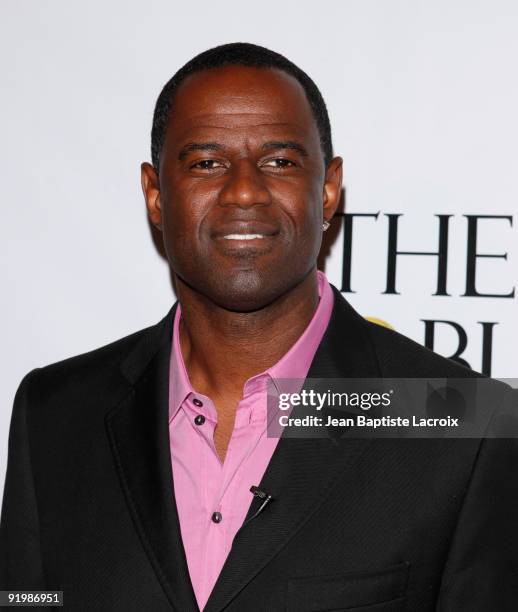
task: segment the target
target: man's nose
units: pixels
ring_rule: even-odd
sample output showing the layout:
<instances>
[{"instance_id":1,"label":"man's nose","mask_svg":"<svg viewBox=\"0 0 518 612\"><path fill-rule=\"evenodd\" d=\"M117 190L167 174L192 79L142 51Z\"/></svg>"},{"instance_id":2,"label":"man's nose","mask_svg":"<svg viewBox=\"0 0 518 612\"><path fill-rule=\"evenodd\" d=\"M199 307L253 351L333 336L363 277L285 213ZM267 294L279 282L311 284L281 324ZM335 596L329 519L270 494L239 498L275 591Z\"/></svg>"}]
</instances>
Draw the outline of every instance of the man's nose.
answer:
<instances>
[{"instance_id":1,"label":"man's nose","mask_svg":"<svg viewBox=\"0 0 518 612\"><path fill-rule=\"evenodd\" d=\"M265 183L265 179L260 170L251 160L241 160L234 164L219 197L219 204L225 206L237 206L243 208L247 208L253 206L265 206L270 204L271 200L271 195Z\"/></svg>"}]
</instances>

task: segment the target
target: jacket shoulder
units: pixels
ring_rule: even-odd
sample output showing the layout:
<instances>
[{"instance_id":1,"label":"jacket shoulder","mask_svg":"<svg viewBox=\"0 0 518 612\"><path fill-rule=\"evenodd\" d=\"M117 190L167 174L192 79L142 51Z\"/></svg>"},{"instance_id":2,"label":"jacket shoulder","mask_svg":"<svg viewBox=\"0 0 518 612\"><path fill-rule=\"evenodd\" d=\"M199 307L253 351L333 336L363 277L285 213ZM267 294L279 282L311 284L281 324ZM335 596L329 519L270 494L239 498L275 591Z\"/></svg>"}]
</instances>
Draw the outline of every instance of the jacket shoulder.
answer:
<instances>
[{"instance_id":1,"label":"jacket shoulder","mask_svg":"<svg viewBox=\"0 0 518 612\"><path fill-rule=\"evenodd\" d=\"M398 332L366 321L366 324L376 352L381 372L383 378L418 379L449 379L454 385L459 384L457 390L476 401L478 419L484 414L488 421L494 421L492 426L507 431L512 425L513 431L517 431L517 427L515 414L518 400L518 390L513 391L507 383L484 375L454 361L439 355Z\"/></svg>"},{"instance_id":2,"label":"jacket shoulder","mask_svg":"<svg viewBox=\"0 0 518 612\"><path fill-rule=\"evenodd\" d=\"M389 377L458 378L473 377L483 377L480 373L459 363L438 354L396 331L365 320L365 324L379 361L380 368L384 376Z\"/></svg>"},{"instance_id":3,"label":"jacket shoulder","mask_svg":"<svg viewBox=\"0 0 518 612\"><path fill-rule=\"evenodd\" d=\"M60 372L79 369L86 370L90 367L98 367L102 365L109 366L118 362L139 343L140 339L152 330L154 326L149 326L112 341L102 346L47 365L40 368L40 373L51 374L54 372L62 373Z\"/></svg>"},{"instance_id":4,"label":"jacket shoulder","mask_svg":"<svg viewBox=\"0 0 518 612\"><path fill-rule=\"evenodd\" d=\"M40 402L53 398L64 397L80 398L86 394L100 393L102 389L109 389L117 385L123 378L120 366L128 355L140 344L146 341L156 327L156 324L134 332L100 347L35 369L27 375L24 379L32 375L32 385L35 389L33 392Z\"/></svg>"}]
</instances>

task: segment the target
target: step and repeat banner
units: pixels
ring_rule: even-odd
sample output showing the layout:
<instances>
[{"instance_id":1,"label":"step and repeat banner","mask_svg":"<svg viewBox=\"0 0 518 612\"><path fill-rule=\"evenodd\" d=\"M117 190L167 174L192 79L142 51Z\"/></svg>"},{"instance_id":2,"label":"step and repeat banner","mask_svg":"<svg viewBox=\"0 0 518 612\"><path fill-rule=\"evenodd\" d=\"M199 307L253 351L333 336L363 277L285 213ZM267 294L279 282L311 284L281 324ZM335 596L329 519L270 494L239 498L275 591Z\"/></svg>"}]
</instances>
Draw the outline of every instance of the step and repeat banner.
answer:
<instances>
[{"instance_id":1,"label":"step and repeat banner","mask_svg":"<svg viewBox=\"0 0 518 612\"><path fill-rule=\"evenodd\" d=\"M456 211L452 205L450 213L425 211L419 214L414 210L365 210L339 214L334 220L336 235L329 246L330 256L322 265L333 282L364 316L374 322L397 330L429 348L466 366L490 376L515 377L517 361L514 351L517 342L516 279L516 255L518 236L514 214L497 214L496 207L489 208L486 214Z\"/></svg>"},{"instance_id":2,"label":"step and repeat banner","mask_svg":"<svg viewBox=\"0 0 518 612\"><path fill-rule=\"evenodd\" d=\"M57 1L43 3L32 1L3 3L1 23L2 110L0 114L3 220L0 228L3 269L1 312L3 346L0 421L0 482L3 486L9 422L15 390L24 374L33 368L91 350L158 321L175 301L167 266L153 242L140 189L140 162L150 159L149 136L154 103L162 86L183 63L204 49L227 42L246 41L264 45L286 55L312 76L324 95L330 113L335 152L344 158L344 204L326 233L319 266L360 313L474 369L496 377L517 377L518 315L517 303L518 237L518 80L515 76L518 53L518 4L502 0L473 1L348 0L321 5L307 1L266 2L252 6L237 0L187 5L158 0L145 4L125 1L77 3Z\"/></svg>"}]
</instances>

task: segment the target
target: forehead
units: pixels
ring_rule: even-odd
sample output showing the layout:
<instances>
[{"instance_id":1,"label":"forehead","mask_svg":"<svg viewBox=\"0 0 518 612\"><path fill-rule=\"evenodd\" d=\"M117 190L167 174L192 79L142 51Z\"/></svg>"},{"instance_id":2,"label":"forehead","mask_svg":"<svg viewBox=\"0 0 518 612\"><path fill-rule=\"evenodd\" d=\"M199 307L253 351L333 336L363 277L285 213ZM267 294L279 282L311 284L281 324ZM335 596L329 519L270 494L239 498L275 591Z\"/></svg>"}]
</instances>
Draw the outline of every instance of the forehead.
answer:
<instances>
[{"instance_id":1,"label":"forehead","mask_svg":"<svg viewBox=\"0 0 518 612\"><path fill-rule=\"evenodd\" d=\"M316 123L304 89L295 78L280 70L276 69L238 66L232 65L200 71L186 78L181 84L175 94L169 119L168 134L180 139L205 129L239 130L251 133L270 129L287 130L314 141L318 145L319 139Z\"/></svg>"}]
</instances>

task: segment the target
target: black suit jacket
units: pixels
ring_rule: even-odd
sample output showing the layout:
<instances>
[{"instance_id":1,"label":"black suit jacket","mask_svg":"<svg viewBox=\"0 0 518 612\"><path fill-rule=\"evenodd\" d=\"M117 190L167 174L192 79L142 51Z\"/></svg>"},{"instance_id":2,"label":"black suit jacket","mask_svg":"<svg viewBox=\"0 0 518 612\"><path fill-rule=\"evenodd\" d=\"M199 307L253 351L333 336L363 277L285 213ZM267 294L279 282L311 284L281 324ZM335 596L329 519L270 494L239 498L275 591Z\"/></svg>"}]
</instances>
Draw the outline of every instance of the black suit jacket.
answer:
<instances>
[{"instance_id":1,"label":"black suit jacket","mask_svg":"<svg viewBox=\"0 0 518 612\"><path fill-rule=\"evenodd\" d=\"M516 439L415 440L365 439L297 439L281 437L260 486L275 497L267 509L238 532L227 560L205 609L209 612L357 610L361 612L418 611L514 611L518 609L518 450ZM0 589L63 589L66 610L132 612L141 610L188 612L197 610L180 535L173 488L168 435L168 370L174 307L160 323L97 350L30 372L19 386L12 415L7 472L0 531ZM364 321L334 287L335 303L330 324L314 358L308 377L463 377L475 374L396 333ZM495 381L495 398L508 392ZM247 517L258 508L253 501Z\"/></svg>"}]
</instances>

